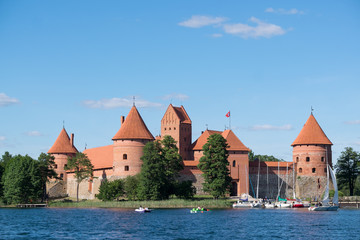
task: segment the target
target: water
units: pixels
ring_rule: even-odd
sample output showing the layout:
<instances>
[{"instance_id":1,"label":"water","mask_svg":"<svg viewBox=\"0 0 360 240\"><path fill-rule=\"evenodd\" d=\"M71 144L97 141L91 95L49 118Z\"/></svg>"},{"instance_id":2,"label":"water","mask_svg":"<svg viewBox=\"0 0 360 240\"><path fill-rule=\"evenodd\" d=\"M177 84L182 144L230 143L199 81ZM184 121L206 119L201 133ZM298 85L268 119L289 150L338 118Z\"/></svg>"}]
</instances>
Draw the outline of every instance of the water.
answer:
<instances>
[{"instance_id":1,"label":"water","mask_svg":"<svg viewBox=\"0 0 360 240\"><path fill-rule=\"evenodd\" d=\"M358 224L360 219L360 211L342 209L337 212L310 212L306 209L280 209L276 210L270 209L233 209L215 210L204 213L191 214L188 209L156 209L150 213L138 213L133 210L119 209L74 209L47 208L43 209L0 209L0 239L7 239L185 239L292 239L360 239L360 229Z\"/></svg>"}]
</instances>

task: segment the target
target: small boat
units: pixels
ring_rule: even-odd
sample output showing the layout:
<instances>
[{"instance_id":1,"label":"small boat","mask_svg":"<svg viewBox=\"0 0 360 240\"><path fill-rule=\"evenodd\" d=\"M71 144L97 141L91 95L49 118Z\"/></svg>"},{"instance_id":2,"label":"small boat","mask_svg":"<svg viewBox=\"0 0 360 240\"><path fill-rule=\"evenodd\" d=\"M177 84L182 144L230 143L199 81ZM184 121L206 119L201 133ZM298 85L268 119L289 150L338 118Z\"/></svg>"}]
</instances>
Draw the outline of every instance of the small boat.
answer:
<instances>
[{"instance_id":1,"label":"small boat","mask_svg":"<svg viewBox=\"0 0 360 240\"><path fill-rule=\"evenodd\" d=\"M190 213L202 213L210 211L209 209L204 208L198 209L200 208L194 208L190 210Z\"/></svg>"},{"instance_id":2,"label":"small boat","mask_svg":"<svg viewBox=\"0 0 360 240\"><path fill-rule=\"evenodd\" d=\"M291 203L283 202L279 202L275 203L277 208L291 208L291 206L292 208Z\"/></svg>"},{"instance_id":3,"label":"small boat","mask_svg":"<svg viewBox=\"0 0 360 240\"><path fill-rule=\"evenodd\" d=\"M327 185L326 185L324 197L321 203L315 205L308 208L309 211L337 211L339 207L338 202L338 192L337 183L335 175L333 171L329 165L327 165ZM329 171L331 176L335 192L334 195L332 202L333 202L332 206L329 202L330 202L329 195Z\"/></svg>"},{"instance_id":4,"label":"small boat","mask_svg":"<svg viewBox=\"0 0 360 240\"><path fill-rule=\"evenodd\" d=\"M140 208L134 210L137 212L141 212L146 213L151 212L151 209L145 208L140 207Z\"/></svg>"},{"instance_id":5,"label":"small boat","mask_svg":"<svg viewBox=\"0 0 360 240\"><path fill-rule=\"evenodd\" d=\"M256 201L252 203L251 206L253 208L262 208L262 204L263 205L260 201Z\"/></svg>"},{"instance_id":6,"label":"small boat","mask_svg":"<svg viewBox=\"0 0 360 240\"><path fill-rule=\"evenodd\" d=\"M243 201L239 200L231 206L233 206L233 208L251 208L252 204L252 203L248 201Z\"/></svg>"},{"instance_id":7,"label":"small boat","mask_svg":"<svg viewBox=\"0 0 360 240\"><path fill-rule=\"evenodd\" d=\"M277 207L274 202L273 202L267 201L269 202L265 202L263 205L263 208L276 208Z\"/></svg>"}]
</instances>

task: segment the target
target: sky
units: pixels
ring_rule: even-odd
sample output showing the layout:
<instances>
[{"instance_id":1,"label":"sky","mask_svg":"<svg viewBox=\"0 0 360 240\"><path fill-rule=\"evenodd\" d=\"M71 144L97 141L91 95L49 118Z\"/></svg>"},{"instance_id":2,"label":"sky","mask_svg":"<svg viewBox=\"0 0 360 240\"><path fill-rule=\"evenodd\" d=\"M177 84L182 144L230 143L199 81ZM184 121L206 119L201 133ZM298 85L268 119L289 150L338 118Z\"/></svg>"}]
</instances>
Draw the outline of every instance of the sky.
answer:
<instances>
[{"instance_id":1,"label":"sky","mask_svg":"<svg viewBox=\"0 0 360 240\"><path fill-rule=\"evenodd\" d=\"M335 162L346 146L360 152L360 102L359 98L360 82L360 1L355 0L333 1L296 0L292 1L216 1L212 0L130 1L54 0L50 1L0 0L0 153L27 154L36 159L41 152L47 152L53 144L64 126L68 133L75 133L75 146L80 150L112 144L112 138L120 128L120 116L128 114L135 98L135 103L148 128L154 136L160 135L160 121L170 103L177 107L183 105L192 121L193 142L207 129L220 130L231 128L242 142L256 154L271 155L292 162L292 144L313 110L313 114L333 145L333 158ZM225 116L230 110L231 118Z\"/></svg>"}]
</instances>

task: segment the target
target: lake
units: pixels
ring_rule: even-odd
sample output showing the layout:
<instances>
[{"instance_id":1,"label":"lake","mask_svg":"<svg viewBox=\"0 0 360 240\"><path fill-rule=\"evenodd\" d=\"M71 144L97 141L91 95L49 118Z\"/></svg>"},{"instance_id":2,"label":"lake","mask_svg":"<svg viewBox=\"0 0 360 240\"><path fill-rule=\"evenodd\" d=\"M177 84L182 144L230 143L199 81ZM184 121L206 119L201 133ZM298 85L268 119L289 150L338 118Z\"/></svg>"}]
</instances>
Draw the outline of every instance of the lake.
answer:
<instances>
[{"instance_id":1,"label":"lake","mask_svg":"<svg viewBox=\"0 0 360 240\"><path fill-rule=\"evenodd\" d=\"M54 208L32 209L18 209L0 208L0 239L7 239L360 239L360 210L353 210L341 209L337 212L310 212L306 209L224 209L201 213L191 214L188 209L156 209L149 213L139 213L129 209L98 209Z\"/></svg>"}]
</instances>

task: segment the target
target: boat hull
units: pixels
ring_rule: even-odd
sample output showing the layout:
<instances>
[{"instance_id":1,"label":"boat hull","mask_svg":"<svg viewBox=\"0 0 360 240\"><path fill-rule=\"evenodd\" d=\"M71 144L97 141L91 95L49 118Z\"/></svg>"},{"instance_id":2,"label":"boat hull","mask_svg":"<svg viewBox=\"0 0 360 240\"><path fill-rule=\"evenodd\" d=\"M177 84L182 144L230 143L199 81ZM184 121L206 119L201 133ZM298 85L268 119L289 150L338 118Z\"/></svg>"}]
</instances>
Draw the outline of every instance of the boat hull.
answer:
<instances>
[{"instance_id":1,"label":"boat hull","mask_svg":"<svg viewBox=\"0 0 360 240\"><path fill-rule=\"evenodd\" d=\"M311 211L337 211L339 207L340 206L319 206L317 207L309 207L308 210Z\"/></svg>"}]
</instances>

